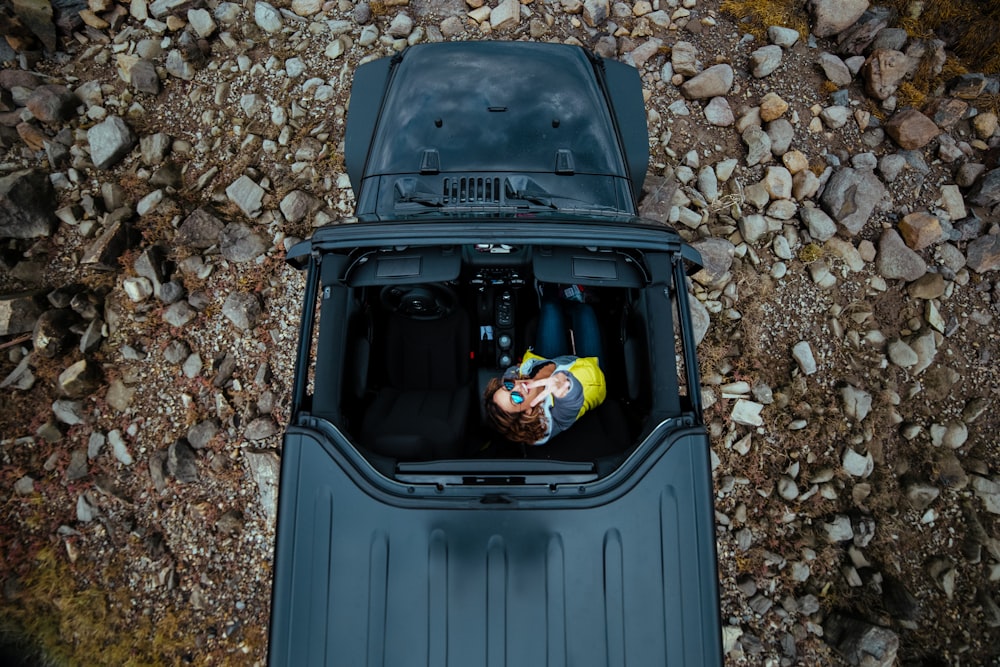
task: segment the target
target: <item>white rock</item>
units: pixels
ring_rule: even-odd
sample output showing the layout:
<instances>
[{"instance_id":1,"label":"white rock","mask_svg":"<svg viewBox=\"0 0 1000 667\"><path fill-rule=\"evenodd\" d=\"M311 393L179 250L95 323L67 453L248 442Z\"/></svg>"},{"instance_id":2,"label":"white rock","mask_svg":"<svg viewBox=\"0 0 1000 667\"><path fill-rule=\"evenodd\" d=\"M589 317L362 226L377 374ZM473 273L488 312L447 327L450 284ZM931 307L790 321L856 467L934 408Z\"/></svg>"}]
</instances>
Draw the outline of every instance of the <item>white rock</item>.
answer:
<instances>
[{"instance_id":1,"label":"white rock","mask_svg":"<svg viewBox=\"0 0 1000 667\"><path fill-rule=\"evenodd\" d=\"M844 471L854 477L866 478L871 474L874 468L874 461L872 455L869 453L863 456L854 451L851 447L846 447L844 454L842 464Z\"/></svg>"},{"instance_id":2,"label":"white rock","mask_svg":"<svg viewBox=\"0 0 1000 667\"><path fill-rule=\"evenodd\" d=\"M817 371L817 365L810 344L806 341L800 341L793 346L792 350L792 354L802 373L807 376L813 374Z\"/></svg>"},{"instance_id":3,"label":"white rock","mask_svg":"<svg viewBox=\"0 0 1000 667\"><path fill-rule=\"evenodd\" d=\"M731 413L731 418L735 423L750 426L763 426L763 421L760 414L764 406L759 403L745 399L739 399L736 402Z\"/></svg>"},{"instance_id":4,"label":"white rock","mask_svg":"<svg viewBox=\"0 0 1000 667\"><path fill-rule=\"evenodd\" d=\"M848 385L842 388L841 393L844 405L845 414L856 421L860 422L869 414L872 404L872 396L865 391L850 385Z\"/></svg>"},{"instance_id":5,"label":"white rock","mask_svg":"<svg viewBox=\"0 0 1000 667\"><path fill-rule=\"evenodd\" d=\"M132 465L134 461L128 450L125 442L120 431L115 429L108 433L107 437L112 447L112 452L116 459L125 465Z\"/></svg>"},{"instance_id":6,"label":"white rock","mask_svg":"<svg viewBox=\"0 0 1000 667\"><path fill-rule=\"evenodd\" d=\"M282 20L280 12L271 5L265 2L257 1L254 10L254 20L257 25L267 33L275 33L280 31L283 26Z\"/></svg>"}]
</instances>

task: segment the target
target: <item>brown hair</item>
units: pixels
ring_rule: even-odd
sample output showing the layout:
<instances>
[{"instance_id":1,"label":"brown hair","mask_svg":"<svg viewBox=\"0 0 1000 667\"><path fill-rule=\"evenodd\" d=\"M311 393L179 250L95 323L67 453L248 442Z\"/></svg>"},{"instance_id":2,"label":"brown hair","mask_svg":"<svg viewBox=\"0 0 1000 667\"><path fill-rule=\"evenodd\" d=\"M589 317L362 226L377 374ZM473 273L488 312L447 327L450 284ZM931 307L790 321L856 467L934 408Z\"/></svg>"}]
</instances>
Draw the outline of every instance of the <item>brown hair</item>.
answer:
<instances>
[{"instance_id":1,"label":"brown hair","mask_svg":"<svg viewBox=\"0 0 1000 667\"><path fill-rule=\"evenodd\" d=\"M493 397L496 392L504 386L501 378L494 377L489 382L484 393L484 404L488 422L500 433L512 441L527 444L534 444L547 435L547 423L542 409L535 409L525 412L507 412L502 409L494 402Z\"/></svg>"}]
</instances>

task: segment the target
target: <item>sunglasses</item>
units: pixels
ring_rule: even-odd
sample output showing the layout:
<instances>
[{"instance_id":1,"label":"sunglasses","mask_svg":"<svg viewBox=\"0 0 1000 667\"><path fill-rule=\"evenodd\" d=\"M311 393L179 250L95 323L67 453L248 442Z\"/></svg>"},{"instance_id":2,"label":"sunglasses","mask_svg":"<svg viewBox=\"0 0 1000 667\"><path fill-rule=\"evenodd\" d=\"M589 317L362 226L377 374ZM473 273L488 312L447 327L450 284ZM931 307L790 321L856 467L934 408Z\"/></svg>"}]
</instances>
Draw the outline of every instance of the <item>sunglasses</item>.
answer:
<instances>
[{"instance_id":1,"label":"sunglasses","mask_svg":"<svg viewBox=\"0 0 1000 667\"><path fill-rule=\"evenodd\" d=\"M515 391L515 380L512 378L503 378L503 386L509 393L511 402L515 405L519 405L524 402L525 398L519 391Z\"/></svg>"}]
</instances>

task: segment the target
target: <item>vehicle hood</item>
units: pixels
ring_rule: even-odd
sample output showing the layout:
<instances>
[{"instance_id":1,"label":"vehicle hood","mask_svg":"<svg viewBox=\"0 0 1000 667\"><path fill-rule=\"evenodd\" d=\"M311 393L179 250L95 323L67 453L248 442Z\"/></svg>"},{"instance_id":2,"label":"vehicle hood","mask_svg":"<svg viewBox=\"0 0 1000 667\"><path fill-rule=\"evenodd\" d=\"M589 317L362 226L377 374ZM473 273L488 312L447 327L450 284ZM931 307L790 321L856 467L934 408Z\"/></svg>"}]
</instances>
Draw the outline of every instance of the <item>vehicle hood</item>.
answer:
<instances>
[{"instance_id":1,"label":"vehicle hood","mask_svg":"<svg viewBox=\"0 0 1000 667\"><path fill-rule=\"evenodd\" d=\"M601 70L582 48L544 44L512 42L457 43L418 45L406 50L393 69L365 172L365 177L393 174L413 174L427 168L427 159L436 160L436 172L451 173L493 171L517 173L552 172L557 168L557 151L568 151L574 173L628 177L605 94L597 79Z\"/></svg>"}]
</instances>

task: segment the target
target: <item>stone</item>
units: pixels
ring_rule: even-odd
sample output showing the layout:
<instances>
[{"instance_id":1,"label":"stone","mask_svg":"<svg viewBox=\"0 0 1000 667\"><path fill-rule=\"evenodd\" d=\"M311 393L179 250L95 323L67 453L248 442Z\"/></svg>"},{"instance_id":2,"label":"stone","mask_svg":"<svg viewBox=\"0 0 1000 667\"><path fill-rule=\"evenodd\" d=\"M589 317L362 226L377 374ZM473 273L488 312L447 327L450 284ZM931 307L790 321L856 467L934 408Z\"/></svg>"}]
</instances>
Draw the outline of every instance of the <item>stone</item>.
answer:
<instances>
[{"instance_id":1,"label":"stone","mask_svg":"<svg viewBox=\"0 0 1000 667\"><path fill-rule=\"evenodd\" d=\"M821 198L821 205L828 214L852 236L858 234L871 216L877 206L887 194L887 190L880 180L870 171L846 167L834 172L828 182Z\"/></svg>"},{"instance_id":2,"label":"stone","mask_svg":"<svg viewBox=\"0 0 1000 667\"><path fill-rule=\"evenodd\" d=\"M819 116L825 126L831 129L839 129L844 127L851 118L851 113L848 107L838 105L834 105L824 108L821 112Z\"/></svg>"},{"instance_id":3,"label":"stone","mask_svg":"<svg viewBox=\"0 0 1000 667\"><path fill-rule=\"evenodd\" d=\"M900 84L909 73L912 64L911 59L902 52L888 49L875 49L867 58L862 68L862 75L864 80L866 92L871 96L879 100L885 100L895 94Z\"/></svg>"},{"instance_id":4,"label":"stone","mask_svg":"<svg viewBox=\"0 0 1000 667\"><path fill-rule=\"evenodd\" d=\"M777 93L769 92L762 97L760 104L760 110L761 120L766 123L778 119L788 110L789 106Z\"/></svg>"},{"instance_id":5,"label":"stone","mask_svg":"<svg viewBox=\"0 0 1000 667\"><path fill-rule=\"evenodd\" d=\"M219 237L219 251L226 260L237 263L249 262L263 254L267 249L266 242L248 226L242 223L230 223L222 231Z\"/></svg>"},{"instance_id":6,"label":"stone","mask_svg":"<svg viewBox=\"0 0 1000 667\"><path fill-rule=\"evenodd\" d=\"M517 25L520 20L520 3L516 0L501 0L489 13L489 25L494 30L506 29Z\"/></svg>"},{"instance_id":7,"label":"stone","mask_svg":"<svg viewBox=\"0 0 1000 667\"><path fill-rule=\"evenodd\" d=\"M246 426L244 430L244 436L247 440L254 441L262 440L275 435L279 432L279 428L271 417L262 416L251 420Z\"/></svg>"},{"instance_id":8,"label":"stone","mask_svg":"<svg viewBox=\"0 0 1000 667\"><path fill-rule=\"evenodd\" d=\"M762 78L771 74L780 66L782 58L782 50L780 46L774 45L767 45L757 49L751 53L750 59L751 71L752 75L756 78Z\"/></svg>"},{"instance_id":9,"label":"stone","mask_svg":"<svg viewBox=\"0 0 1000 667\"><path fill-rule=\"evenodd\" d=\"M80 259L81 264L92 264L99 268L113 271L118 270L122 254L137 244L141 238L140 232L128 221L123 219L121 214L116 216L114 212L109 218L115 218L107 223L105 228L95 241L85 249ZM128 214L127 209L123 209L122 214Z\"/></svg>"},{"instance_id":10,"label":"stone","mask_svg":"<svg viewBox=\"0 0 1000 667\"><path fill-rule=\"evenodd\" d=\"M927 272L926 262L914 251L907 246L897 231L892 229L885 229L880 239L878 254L876 261L876 268L883 277L889 279L902 279L909 282L919 279Z\"/></svg>"},{"instance_id":11,"label":"stone","mask_svg":"<svg viewBox=\"0 0 1000 667\"><path fill-rule=\"evenodd\" d=\"M69 398L83 398L94 393L102 383L102 374L99 365L86 359L81 359L68 367L59 375L57 383L60 393Z\"/></svg>"},{"instance_id":12,"label":"stone","mask_svg":"<svg viewBox=\"0 0 1000 667\"><path fill-rule=\"evenodd\" d=\"M835 613L828 617L823 627L825 640L851 665L862 665L866 667L891 667L895 665L900 643L898 635L890 629L874 625L860 619L848 617L839 613Z\"/></svg>"},{"instance_id":13,"label":"stone","mask_svg":"<svg viewBox=\"0 0 1000 667\"><path fill-rule=\"evenodd\" d=\"M192 212L181 224L178 228L175 237L175 244L181 247L187 247L197 249L207 249L219 243L222 232L225 227L224 223L205 207L201 207Z\"/></svg>"},{"instance_id":14,"label":"stone","mask_svg":"<svg viewBox=\"0 0 1000 667\"><path fill-rule=\"evenodd\" d=\"M222 314L238 328L245 331L254 327L262 313L261 303L256 295L243 292L234 292L227 297L222 308Z\"/></svg>"},{"instance_id":15,"label":"stone","mask_svg":"<svg viewBox=\"0 0 1000 667\"><path fill-rule=\"evenodd\" d=\"M322 9L323 4L322 0L292 0L291 7L292 11L299 16L307 17L319 13ZM368 21L359 21L359 23L364 23Z\"/></svg>"},{"instance_id":16,"label":"stone","mask_svg":"<svg viewBox=\"0 0 1000 667\"><path fill-rule=\"evenodd\" d=\"M673 46L671 52L671 62L674 72L686 77L693 77L700 73L703 69L702 63L698 58L698 50L696 46L689 42L681 40L676 42Z\"/></svg>"},{"instance_id":17,"label":"stone","mask_svg":"<svg viewBox=\"0 0 1000 667\"><path fill-rule=\"evenodd\" d=\"M410 35L414 27L413 19L405 13L401 12L394 17L386 32L392 37L397 39L401 38L405 38Z\"/></svg>"},{"instance_id":18,"label":"stone","mask_svg":"<svg viewBox=\"0 0 1000 667\"><path fill-rule=\"evenodd\" d=\"M684 96L689 99L707 99L727 95L732 87L734 79L734 72L731 66L727 64L719 64L708 68L694 77L682 84L681 91Z\"/></svg>"},{"instance_id":19,"label":"stone","mask_svg":"<svg viewBox=\"0 0 1000 667\"><path fill-rule=\"evenodd\" d=\"M279 205L282 214L288 222L298 222L307 216L312 214L322 206L322 201L306 192L299 190L293 190L284 197Z\"/></svg>"},{"instance_id":20,"label":"stone","mask_svg":"<svg viewBox=\"0 0 1000 667\"><path fill-rule=\"evenodd\" d=\"M706 120L712 125L718 127L728 127L733 125L735 121L735 117L727 99L723 97L713 97L704 108L704 113Z\"/></svg>"},{"instance_id":21,"label":"stone","mask_svg":"<svg viewBox=\"0 0 1000 667\"><path fill-rule=\"evenodd\" d=\"M874 469L874 461L870 452L864 455L860 454L850 447L847 447L842 458L842 467L845 472L853 477L865 478L871 475Z\"/></svg>"},{"instance_id":22,"label":"stone","mask_svg":"<svg viewBox=\"0 0 1000 667\"><path fill-rule=\"evenodd\" d=\"M849 517L845 515L836 515L832 521L823 525L828 541L832 543L844 542L853 539L854 533L851 521Z\"/></svg>"},{"instance_id":23,"label":"stone","mask_svg":"<svg viewBox=\"0 0 1000 667\"><path fill-rule=\"evenodd\" d=\"M967 266L977 273L983 273L1000 269L1000 234L986 234L968 244L966 252L967 258Z\"/></svg>"},{"instance_id":24,"label":"stone","mask_svg":"<svg viewBox=\"0 0 1000 667\"><path fill-rule=\"evenodd\" d=\"M910 481L904 488L904 494L908 502L913 509L919 512L925 511L930 505L940 494L940 490L936 487L928 483L916 481Z\"/></svg>"},{"instance_id":25,"label":"stone","mask_svg":"<svg viewBox=\"0 0 1000 667\"><path fill-rule=\"evenodd\" d=\"M36 119L44 123L60 123L70 120L75 114L76 108L81 101L76 94L64 86L53 84L47 84L36 87L26 101L25 105Z\"/></svg>"},{"instance_id":26,"label":"stone","mask_svg":"<svg viewBox=\"0 0 1000 667\"><path fill-rule=\"evenodd\" d=\"M747 146L748 152L746 159L747 166L753 166L770 160L772 155L770 138L762 128L756 125L751 125L742 132L741 136L743 143Z\"/></svg>"},{"instance_id":27,"label":"stone","mask_svg":"<svg viewBox=\"0 0 1000 667\"><path fill-rule=\"evenodd\" d=\"M180 483L192 483L197 481L199 476L197 462L197 455L186 440L182 438L173 442L167 450L166 465L166 471Z\"/></svg>"},{"instance_id":28,"label":"stone","mask_svg":"<svg viewBox=\"0 0 1000 667\"><path fill-rule=\"evenodd\" d=\"M822 52L817 59L817 63L823 71L826 78L838 87L844 87L849 86L853 79L853 75L842 59L832 53Z\"/></svg>"},{"instance_id":29,"label":"stone","mask_svg":"<svg viewBox=\"0 0 1000 667\"><path fill-rule=\"evenodd\" d=\"M187 17L189 25L198 37L205 39L211 36L216 31L217 26L211 14L206 9L189 9L187 13Z\"/></svg>"},{"instance_id":30,"label":"stone","mask_svg":"<svg viewBox=\"0 0 1000 667\"><path fill-rule=\"evenodd\" d=\"M138 92L153 95L159 94L161 87L159 76L156 70L155 64L152 60L146 59L138 59L133 65L130 72L130 82L133 88Z\"/></svg>"},{"instance_id":31,"label":"stone","mask_svg":"<svg viewBox=\"0 0 1000 667\"><path fill-rule=\"evenodd\" d=\"M764 425L760 414L764 406L759 403L745 399L738 399L735 404L730 415L734 423L755 427Z\"/></svg>"},{"instance_id":32,"label":"stone","mask_svg":"<svg viewBox=\"0 0 1000 667\"><path fill-rule=\"evenodd\" d=\"M58 221L55 215L56 196L50 180L43 172L29 169L16 171L0 178L0 238L28 239L49 236L55 231Z\"/></svg>"},{"instance_id":33,"label":"stone","mask_svg":"<svg viewBox=\"0 0 1000 667\"><path fill-rule=\"evenodd\" d=\"M904 341L897 339L890 342L887 349L888 357L893 364L902 368L909 368L917 364L919 360L915 351Z\"/></svg>"},{"instance_id":34,"label":"stone","mask_svg":"<svg viewBox=\"0 0 1000 667\"><path fill-rule=\"evenodd\" d=\"M252 218L260 215L265 190L244 174L226 188L226 196L248 217Z\"/></svg>"},{"instance_id":35,"label":"stone","mask_svg":"<svg viewBox=\"0 0 1000 667\"><path fill-rule=\"evenodd\" d=\"M130 152L137 142L137 137L125 121L117 116L109 116L106 120L90 128L87 132L87 138L90 149L91 159L96 168L103 170L109 169L119 162Z\"/></svg>"},{"instance_id":36,"label":"stone","mask_svg":"<svg viewBox=\"0 0 1000 667\"><path fill-rule=\"evenodd\" d=\"M806 4L812 20L812 34L818 37L829 37L837 34L853 25L869 7L869 0L810 0Z\"/></svg>"},{"instance_id":37,"label":"stone","mask_svg":"<svg viewBox=\"0 0 1000 667\"><path fill-rule=\"evenodd\" d=\"M259 1L255 3L254 12L254 23L267 33L273 34L281 31L283 24L280 12L271 5L265 2Z\"/></svg>"},{"instance_id":38,"label":"stone","mask_svg":"<svg viewBox=\"0 0 1000 667\"><path fill-rule=\"evenodd\" d=\"M976 182L966 199L974 205L991 208L1000 202L1000 167L989 171L984 174L981 179Z\"/></svg>"},{"instance_id":39,"label":"stone","mask_svg":"<svg viewBox=\"0 0 1000 667\"><path fill-rule=\"evenodd\" d=\"M174 77L182 80L189 81L193 79L196 73L196 69L193 64L186 59L184 53L178 49L172 49L168 53L164 66L168 74Z\"/></svg>"},{"instance_id":40,"label":"stone","mask_svg":"<svg viewBox=\"0 0 1000 667\"><path fill-rule=\"evenodd\" d=\"M920 149L941 133L934 121L915 109L908 108L894 114L887 122L885 126L886 133L902 148L906 150Z\"/></svg>"},{"instance_id":41,"label":"stone","mask_svg":"<svg viewBox=\"0 0 1000 667\"><path fill-rule=\"evenodd\" d=\"M944 235L940 220L935 216L925 212L914 212L905 216L899 223L899 231L907 245L915 251L921 250L941 241Z\"/></svg>"},{"instance_id":42,"label":"stone","mask_svg":"<svg viewBox=\"0 0 1000 667\"><path fill-rule=\"evenodd\" d=\"M810 344L806 341L800 341L793 346L792 351L792 355L799 367L802 373L807 376L817 372L817 365Z\"/></svg>"},{"instance_id":43,"label":"stone","mask_svg":"<svg viewBox=\"0 0 1000 667\"><path fill-rule=\"evenodd\" d=\"M196 450L203 449L212 441L219 432L219 425L217 421L210 419L196 423L188 429L187 435L187 439L190 445Z\"/></svg>"},{"instance_id":44,"label":"stone","mask_svg":"<svg viewBox=\"0 0 1000 667\"><path fill-rule=\"evenodd\" d=\"M116 460L127 466L133 464L134 460L129 451L126 443L121 433L118 429L114 429L107 434L107 438L112 448L112 453Z\"/></svg>"},{"instance_id":45,"label":"stone","mask_svg":"<svg viewBox=\"0 0 1000 667\"><path fill-rule=\"evenodd\" d=\"M977 475L972 475L972 488L976 496L982 501L987 512L994 514L1000 514L1000 483L991 479Z\"/></svg>"},{"instance_id":46,"label":"stone","mask_svg":"<svg viewBox=\"0 0 1000 667\"><path fill-rule=\"evenodd\" d=\"M846 416L858 422L863 421L868 415L872 406L872 396L867 392L851 385L847 385L841 388L841 396L844 407L844 412Z\"/></svg>"},{"instance_id":47,"label":"stone","mask_svg":"<svg viewBox=\"0 0 1000 667\"><path fill-rule=\"evenodd\" d=\"M729 240L721 238L708 238L693 242L692 246L700 253L702 260L702 268L692 276L693 280L710 289L721 289L731 278L730 270L735 254L735 246Z\"/></svg>"},{"instance_id":48,"label":"stone","mask_svg":"<svg viewBox=\"0 0 1000 667\"><path fill-rule=\"evenodd\" d=\"M787 50L796 44L800 36L797 30L790 28L775 25L771 26L767 29L767 35L770 42Z\"/></svg>"},{"instance_id":49,"label":"stone","mask_svg":"<svg viewBox=\"0 0 1000 667\"><path fill-rule=\"evenodd\" d=\"M42 313L42 291L23 291L0 296L0 337L20 334L33 331L38 320Z\"/></svg>"},{"instance_id":50,"label":"stone","mask_svg":"<svg viewBox=\"0 0 1000 667\"><path fill-rule=\"evenodd\" d=\"M810 206L804 206L798 209L799 218L803 221L811 237L818 242L825 242L836 234L837 227L833 219L825 213L822 209Z\"/></svg>"},{"instance_id":51,"label":"stone","mask_svg":"<svg viewBox=\"0 0 1000 667\"><path fill-rule=\"evenodd\" d=\"M783 199L790 199L792 194L792 178L790 173L784 166L767 166L762 184L772 200Z\"/></svg>"},{"instance_id":52,"label":"stone","mask_svg":"<svg viewBox=\"0 0 1000 667\"><path fill-rule=\"evenodd\" d=\"M280 458L274 450L246 449L243 452L243 457L250 474L257 487L262 512L272 527L276 519L277 510L278 485L280 473Z\"/></svg>"},{"instance_id":53,"label":"stone","mask_svg":"<svg viewBox=\"0 0 1000 667\"><path fill-rule=\"evenodd\" d=\"M173 327L182 328L188 324L196 317L197 313L187 301L178 301L164 310L162 316L164 322Z\"/></svg>"}]
</instances>

